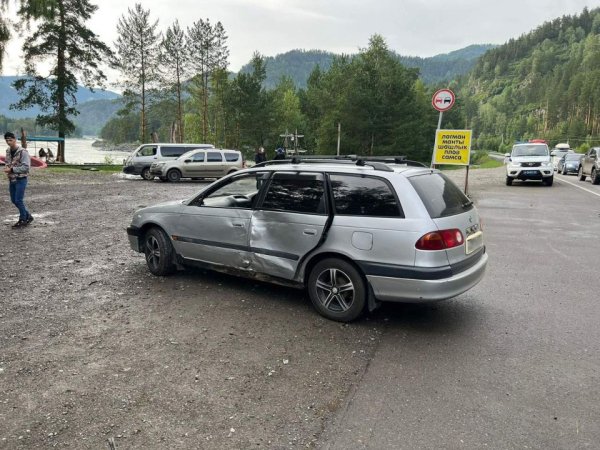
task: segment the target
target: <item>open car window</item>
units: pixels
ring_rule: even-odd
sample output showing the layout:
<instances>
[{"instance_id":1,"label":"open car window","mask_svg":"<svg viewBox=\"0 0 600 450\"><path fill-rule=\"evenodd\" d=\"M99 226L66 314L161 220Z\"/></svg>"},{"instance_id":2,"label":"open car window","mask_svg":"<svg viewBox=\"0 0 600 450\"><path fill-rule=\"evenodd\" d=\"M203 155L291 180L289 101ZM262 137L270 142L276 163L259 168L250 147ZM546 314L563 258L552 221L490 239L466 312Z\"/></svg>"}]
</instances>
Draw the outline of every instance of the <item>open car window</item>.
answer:
<instances>
[{"instance_id":1,"label":"open car window","mask_svg":"<svg viewBox=\"0 0 600 450\"><path fill-rule=\"evenodd\" d=\"M268 177L269 172L254 172L238 175L230 178L223 184L217 186L213 189L197 198L192 204L205 207L252 208L256 201L260 189Z\"/></svg>"}]
</instances>

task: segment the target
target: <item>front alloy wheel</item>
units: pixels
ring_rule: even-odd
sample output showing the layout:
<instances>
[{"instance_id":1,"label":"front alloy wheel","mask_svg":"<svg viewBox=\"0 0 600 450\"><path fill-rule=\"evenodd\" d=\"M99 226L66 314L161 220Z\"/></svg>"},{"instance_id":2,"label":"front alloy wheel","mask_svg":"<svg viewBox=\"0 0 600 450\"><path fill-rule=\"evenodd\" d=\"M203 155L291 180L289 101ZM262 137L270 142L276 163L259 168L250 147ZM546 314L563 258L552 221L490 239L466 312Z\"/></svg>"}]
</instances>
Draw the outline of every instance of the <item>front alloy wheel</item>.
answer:
<instances>
[{"instance_id":1,"label":"front alloy wheel","mask_svg":"<svg viewBox=\"0 0 600 450\"><path fill-rule=\"evenodd\" d=\"M176 267L173 262L174 256L174 249L168 237L163 230L155 227L149 230L146 234L144 240L145 257L148 268L151 273L158 276L162 276L171 274L175 271Z\"/></svg>"},{"instance_id":2,"label":"front alloy wheel","mask_svg":"<svg viewBox=\"0 0 600 450\"><path fill-rule=\"evenodd\" d=\"M311 272L308 281L308 288L311 301L320 314L332 320L343 322L348 322L357 318L363 313L366 302L366 288L363 278L357 269L349 263L341 259L331 258L317 263Z\"/></svg>"},{"instance_id":3,"label":"front alloy wheel","mask_svg":"<svg viewBox=\"0 0 600 450\"><path fill-rule=\"evenodd\" d=\"M154 179L154 174L153 176L150 172L150 169L147 167L142 170L141 175L144 180L150 181Z\"/></svg>"}]
</instances>

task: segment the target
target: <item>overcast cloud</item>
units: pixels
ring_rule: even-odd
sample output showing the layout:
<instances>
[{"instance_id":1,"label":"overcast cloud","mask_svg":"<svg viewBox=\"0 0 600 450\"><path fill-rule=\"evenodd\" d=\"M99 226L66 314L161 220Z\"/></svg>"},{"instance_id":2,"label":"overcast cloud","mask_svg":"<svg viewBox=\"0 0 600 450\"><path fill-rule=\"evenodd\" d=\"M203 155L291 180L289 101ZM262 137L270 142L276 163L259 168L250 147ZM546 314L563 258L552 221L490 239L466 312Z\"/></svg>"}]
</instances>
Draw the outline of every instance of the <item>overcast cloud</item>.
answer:
<instances>
[{"instance_id":1,"label":"overcast cloud","mask_svg":"<svg viewBox=\"0 0 600 450\"><path fill-rule=\"evenodd\" d=\"M426 57L449 52L474 44L502 44L534 29L544 22L561 16L579 14L585 6L591 9L600 7L600 1L580 0L360 0L142 0L143 8L151 10L151 18L159 20L159 27L164 30L177 19L184 28L201 18L215 23L220 20L226 30L230 52L230 70L237 71L250 60L254 50L266 56L273 56L294 49L315 49L341 53L354 53L368 45L369 37L376 33L382 35L391 49L402 55ZM103 41L112 46L116 38L116 22L135 4L136 0L91 0L100 7L88 25ZM15 40L9 45L4 75L21 74L20 53L20 41Z\"/></svg>"}]
</instances>

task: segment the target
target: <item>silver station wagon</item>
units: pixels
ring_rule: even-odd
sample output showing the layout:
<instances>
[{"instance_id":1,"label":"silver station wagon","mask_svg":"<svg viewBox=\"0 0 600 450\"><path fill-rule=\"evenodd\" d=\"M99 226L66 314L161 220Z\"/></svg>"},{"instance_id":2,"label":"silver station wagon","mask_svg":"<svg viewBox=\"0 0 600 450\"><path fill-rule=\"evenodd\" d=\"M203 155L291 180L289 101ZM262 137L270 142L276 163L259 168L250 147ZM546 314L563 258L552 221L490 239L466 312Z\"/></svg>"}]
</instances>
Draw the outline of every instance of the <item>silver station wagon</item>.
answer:
<instances>
[{"instance_id":1,"label":"silver station wagon","mask_svg":"<svg viewBox=\"0 0 600 450\"><path fill-rule=\"evenodd\" d=\"M330 319L345 322L354 320L366 311L375 309L380 302L427 302L452 298L475 286L483 277L488 259L478 213L473 204L450 179L438 170L415 166L400 159L334 158L328 159L300 159L266 162L249 169L241 170L211 184L191 198L144 208L137 211L127 231L131 247L136 251L143 252L150 272L159 276L168 275L188 264L306 289L317 312Z\"/></svg>"}]
</instances>

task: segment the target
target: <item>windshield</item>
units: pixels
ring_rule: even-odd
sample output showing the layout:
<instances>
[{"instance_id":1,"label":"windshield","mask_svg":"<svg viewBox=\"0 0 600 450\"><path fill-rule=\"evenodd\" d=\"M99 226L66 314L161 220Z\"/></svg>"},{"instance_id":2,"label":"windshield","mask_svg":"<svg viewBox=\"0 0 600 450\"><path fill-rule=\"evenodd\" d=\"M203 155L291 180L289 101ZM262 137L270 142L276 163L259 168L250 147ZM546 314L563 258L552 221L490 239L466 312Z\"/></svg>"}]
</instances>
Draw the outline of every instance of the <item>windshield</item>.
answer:
<instances>
[{"instance_id":1,"label":"windshield","mask_svg":"<svg viewBox=\"0 0 600 450\"><path fill-rule=\"evenodd\" d=\"M513 157L526 156L548 156L548 148L546 145L534 144L521 144L513 146L512 155Z\"/></svg>"}]
</instances>

